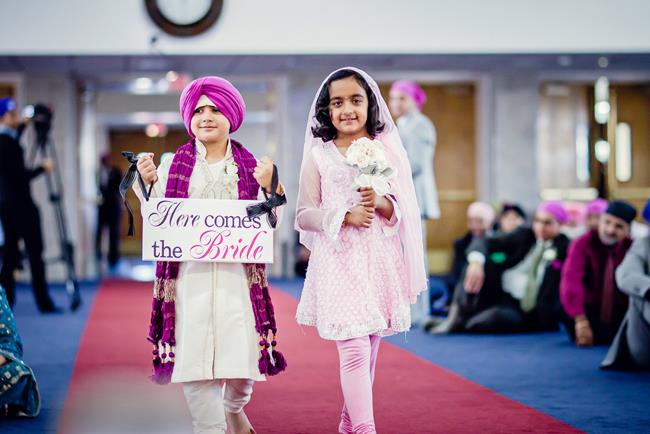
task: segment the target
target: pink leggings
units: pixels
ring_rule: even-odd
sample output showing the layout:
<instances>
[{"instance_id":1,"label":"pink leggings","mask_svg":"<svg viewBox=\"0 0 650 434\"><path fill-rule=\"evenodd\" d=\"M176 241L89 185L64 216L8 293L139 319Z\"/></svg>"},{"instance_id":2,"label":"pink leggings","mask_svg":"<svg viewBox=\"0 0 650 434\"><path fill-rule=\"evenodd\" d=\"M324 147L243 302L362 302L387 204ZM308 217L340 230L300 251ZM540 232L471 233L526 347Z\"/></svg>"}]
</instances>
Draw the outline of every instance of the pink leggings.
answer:
<instances>
[{"instance_id":1,"label":"pink leggings","mask_svg":"<svg viewBox=\"0 0 650 434\"><path fill-rule=\"evenodd\" d=\"M372 386L374 381L376 360L381 338L377 336L367 336L336 342L339 354L341 386L344 398L344 404L341 416L341 422L339 426L339 432L343 434L376 434L374 421Z\"/></svg>"}]
</instances>

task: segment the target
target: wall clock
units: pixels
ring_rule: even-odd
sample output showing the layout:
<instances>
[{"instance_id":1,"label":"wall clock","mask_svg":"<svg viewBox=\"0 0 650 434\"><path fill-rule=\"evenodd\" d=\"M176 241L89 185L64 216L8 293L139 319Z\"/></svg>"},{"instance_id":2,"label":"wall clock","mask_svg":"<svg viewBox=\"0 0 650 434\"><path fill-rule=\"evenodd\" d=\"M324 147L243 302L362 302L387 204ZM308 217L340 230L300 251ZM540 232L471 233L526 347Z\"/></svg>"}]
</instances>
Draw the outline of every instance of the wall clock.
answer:
<instances>
[{"instance_id":1,"label":"wall clock","mask_svg":"<svg viewBox=\"0 0 650 434\"><path fill-rule=\"evenodd\" d=\"M223 8L224 0L145 0L147 11L149 15L159 28L169 34L176 36L194 36L206 31L215 24L219 17Z\"/></svg>"}]
</instances>

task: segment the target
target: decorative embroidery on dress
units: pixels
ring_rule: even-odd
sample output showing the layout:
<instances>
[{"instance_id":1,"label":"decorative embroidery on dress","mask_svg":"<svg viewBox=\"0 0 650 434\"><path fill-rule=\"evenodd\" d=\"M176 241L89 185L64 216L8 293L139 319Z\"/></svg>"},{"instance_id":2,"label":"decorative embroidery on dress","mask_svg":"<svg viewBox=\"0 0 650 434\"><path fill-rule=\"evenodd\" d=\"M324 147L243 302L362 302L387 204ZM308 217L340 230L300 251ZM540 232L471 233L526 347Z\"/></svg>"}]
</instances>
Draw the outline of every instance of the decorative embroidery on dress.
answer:
<instances>
[{"instance_id":1,"label":"decorative embroidery on dress","mask_svg":"<svg viewBox=\"0 0 650 434\"><path fill-rule=\"evenodd\" d=\"M238 185L239 179L238 168L233 158L229 157L225 162L223 170L216 173L216 178L214 171L210 169L210 165L203 159L197 159L197 164L201 169L206 180L206 186L204 187L200 197L207 198L238 199Z\"/></svg>"},{"instance_id":2,"label":"decorative embroidery on dress","mask_svg":"<svg viewBox=\"0 0 650 434\"><path fill-rule=\"evenodd\" d=\"M348 211L348 208L339 208L341 209L331 210L323 221L324 225L323 229L327 236L332 242L336 242L342 226L345 216Z\"/></svg>"},{"instance_id":3,"label":"decorative embroidery on dress","mask_svg":"<svg viewBox=\"0 0 650 434\"><path fill-rule=\"evenodd\" d=\"M323 339L332 340L344 340L362 336L375 335L383 337L389 336L409 330L411 326L410 315L405 315L401 318L392 318L387 321L381 318L373 320L368 320L364 323L358 324L345 324L327 323L323 321L319 322L316 317L299 312L296 317L297 322L302 325L312 326L317 327L319 334Z\"/></svg>"}]
</instances>

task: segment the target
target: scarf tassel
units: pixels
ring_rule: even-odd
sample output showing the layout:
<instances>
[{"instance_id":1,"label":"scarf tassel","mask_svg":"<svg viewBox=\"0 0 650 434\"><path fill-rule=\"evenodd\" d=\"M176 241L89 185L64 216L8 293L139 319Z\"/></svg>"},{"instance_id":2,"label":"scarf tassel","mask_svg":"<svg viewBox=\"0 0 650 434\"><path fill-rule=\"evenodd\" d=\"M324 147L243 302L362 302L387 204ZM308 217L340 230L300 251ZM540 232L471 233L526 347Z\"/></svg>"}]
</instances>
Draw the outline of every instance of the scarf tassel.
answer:
<instances>
[{"instance_id":1,"label":"scarf tassel","mask_svg":"<svg viewBox=\"0 0 650 434\"><path fill-rule=\"evenodd\" d=\"M161 385L165 385L170 383L174 366L174 361L168 361L166 362L162 362L157 365L154 364L153 373L149 378L155 383Z\"/></svg>"},{"instance_id":2,"label":"scarf tassel","mask_svg":"<svg viewBox=\"0 0 650 434\"><path fill-rule=\"evenodd\" d=\"M153 371L150 379L155 383L161 385L170 384L173 371L175 354L174 353L174 346L161 341L158 345L154 345L154 348L152 352L153 356ZM160 355L159 349L164 352Z\"/></svg>"},{"instance_id":3,"label":"scarf tassel","mask_svg":"<svg viewBox=\"0 0 650 434\"><path fill-rule=\"evenodd\" d=\"M276 375L282 372L286 369L287 365L286 359L282 353L276 350L277 343L274 337L270 345L266 338L262 338L260 342L260 358L258 362L258 365L260 373L272 376Z\"/></svg>"},{"instance_id":4,"label":"scarf tassel","mask_svg":"<svg viewBox=\"0 0 650 434\"><path fill-rule=\"evenodd\" d=\"M267 346L269 345L265 340L260 341L261 348L260 353L260 357L258 361L258 369L261 374L266 374L270 375L269 371L270 371L272 365L269 352Z\"/></svg>"},{"instance_id":5,"label":"scarf tassel","mask_svg":"<svg viewBox=\"0 0 650 434\"><path fill-rule=\"evenodd\" d=\"M282 372L286 369L287 365L286 360L283 354L279 351L273 350L273 358L275 363L270 366L269 369L268 375L272 376L278 374Z\"/></svg>"}]
</instances>

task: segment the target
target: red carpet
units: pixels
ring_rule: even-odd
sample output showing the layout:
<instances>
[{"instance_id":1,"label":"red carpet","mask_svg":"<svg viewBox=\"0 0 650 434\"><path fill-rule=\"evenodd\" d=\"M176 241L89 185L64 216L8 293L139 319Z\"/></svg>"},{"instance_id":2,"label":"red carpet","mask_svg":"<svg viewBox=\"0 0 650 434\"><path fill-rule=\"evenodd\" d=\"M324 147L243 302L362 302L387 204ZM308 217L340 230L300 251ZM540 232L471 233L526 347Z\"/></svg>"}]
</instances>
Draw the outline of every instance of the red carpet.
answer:
<instances>
[{"instance_id":1,"label":"red carpet","mask_svg":"<svg viewBox=\"0 0 650 434\"><path fill-rule=\"evenodd\" d=\"M162 387L150 384L146 378L149 372L150 346L145 340L148 321L151 285L126 281L106 281L100 288L83 337L66 403L60 432L82 432L91 425L96 432L105 432L97 427L105 426L125 432L127 426L145 432L191 432L189 416L178 385ZM566 433L579 431L555 419L503 396L384 342L380 350L375 388L375 413L378 433ZM296 299L276 289L273 296L280 327L279 348L287 356L289 367L287 372L264 383L258 383L247 413L259 434L306 434L335 433L342 401L339 389L337 357L334 343L321 340L312 328L298 326L294 320Z\"/></svg>"}]
</instances>

